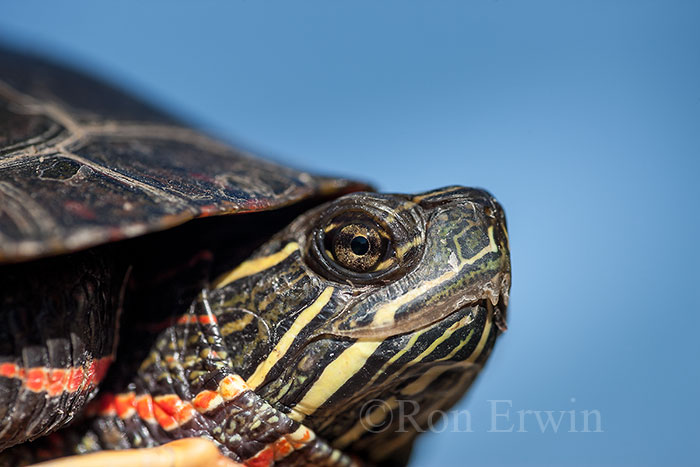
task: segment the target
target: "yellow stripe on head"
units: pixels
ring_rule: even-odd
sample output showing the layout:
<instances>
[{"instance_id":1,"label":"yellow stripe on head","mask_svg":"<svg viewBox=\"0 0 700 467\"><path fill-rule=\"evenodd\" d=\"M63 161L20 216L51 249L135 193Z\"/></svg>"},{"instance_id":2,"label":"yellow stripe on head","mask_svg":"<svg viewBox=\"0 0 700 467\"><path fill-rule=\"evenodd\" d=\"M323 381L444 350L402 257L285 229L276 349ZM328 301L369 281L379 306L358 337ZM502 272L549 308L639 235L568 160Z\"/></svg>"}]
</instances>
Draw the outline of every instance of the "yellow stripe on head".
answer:
<instances>
[{"instance_id":1,"label":"yellow stripe on head","mask_svg":"<svg viewBox=\"0 0 700 467\"><path fill-rule=\"evenodd\" d=\"M298 242L290 242L283 248L277 252L266 256L254 258L243 262L237 267L228 273L225 274L216 281L214 288L220 288L230 283L240 279L263 271L280 263L300 248Z\"/></svg>"}]
</instances>

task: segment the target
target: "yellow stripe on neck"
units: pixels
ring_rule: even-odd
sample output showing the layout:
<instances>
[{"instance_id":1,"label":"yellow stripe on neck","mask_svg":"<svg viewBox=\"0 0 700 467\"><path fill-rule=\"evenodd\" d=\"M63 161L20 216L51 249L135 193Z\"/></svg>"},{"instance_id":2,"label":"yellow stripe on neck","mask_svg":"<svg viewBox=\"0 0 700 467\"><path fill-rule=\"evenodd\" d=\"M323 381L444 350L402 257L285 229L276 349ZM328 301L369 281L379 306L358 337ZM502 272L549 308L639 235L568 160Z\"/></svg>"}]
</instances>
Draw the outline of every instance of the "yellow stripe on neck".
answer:
<instances>
[{"instance_id":1,"label":"yellow stripe on neck","mask_svg":"<svg viewBox=\"0 0 700 467\"><path fill-rule=\"evenodd\" d=\"M232 282L251 275L261 272L278 264L291 255L291 254L299 249L299 244L295 242L289 242L284 248L277 252L263 257L254 258L243 262L236 268L222 276L215 284L214 288L220 288Z\"/></svg>"},{"instance_id":2,"label":"yellow stripe on neck","mask_svg":"<svg viewBox=\"0 0 700 467\"><path fill-rule=\"evenodd\" d=\"M357 341L340 354L335 360L328 364L317 381L310 388L301 401L294 406L289 415L293 420L300 421L312 414L364 366L368 359L383 341Z\"/></svg>"},{"instance_id":3,"label":"yellow stripe on neck","mask_svg":"<svg viewBox=\"0 0 700 467\"><path fill-rule=\"evenodd\" d=\"M299 333L312 319L318 315L323 308L331 299L334 289L333 287L327 287L311 305L301 311L288 330L281 338L265 360L259 364L255 371L247 380L247 384L254 389L258 387L264 380L272 367L284 356Z\"/></svg>"}]
</instances>

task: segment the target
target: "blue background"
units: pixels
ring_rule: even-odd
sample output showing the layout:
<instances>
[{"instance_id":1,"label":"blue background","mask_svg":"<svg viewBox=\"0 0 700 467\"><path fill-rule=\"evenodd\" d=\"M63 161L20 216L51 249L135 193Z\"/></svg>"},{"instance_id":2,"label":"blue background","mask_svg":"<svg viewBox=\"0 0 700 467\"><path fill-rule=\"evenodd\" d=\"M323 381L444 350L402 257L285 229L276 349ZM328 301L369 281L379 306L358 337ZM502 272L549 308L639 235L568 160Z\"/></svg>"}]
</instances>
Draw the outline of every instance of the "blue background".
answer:
<instances>
[{"instance_id":1,"label":"blue background","mask_svg":"<svg viewBox=\"0 0 700 467\"><path fill-rule=\"evenodd\" d=\"M0 35L7 41L41 50L94 71L190 119L194 124L266 155L303 168L372 180L381 190L413 192L450 184L485 186L499 198L508 213L514 273L509 331L502 337L483 375L461 407L471 409L473 432L428 434L419 441L412 465L609 465L698 465L700 371L699 367L698 221L700 136L700 3L676 1L484 1L464 2L352 1L112 2L45 2L21 0L0 4ZM542 433L534 417L526 420L526 432L492 433L490 400L512 400L510 421L499 419L499 429L519 421L516 410L574 410L581 430L582 410L600 410L602 433L568 433L568 425Z\"/></svg>"}]
</instances>

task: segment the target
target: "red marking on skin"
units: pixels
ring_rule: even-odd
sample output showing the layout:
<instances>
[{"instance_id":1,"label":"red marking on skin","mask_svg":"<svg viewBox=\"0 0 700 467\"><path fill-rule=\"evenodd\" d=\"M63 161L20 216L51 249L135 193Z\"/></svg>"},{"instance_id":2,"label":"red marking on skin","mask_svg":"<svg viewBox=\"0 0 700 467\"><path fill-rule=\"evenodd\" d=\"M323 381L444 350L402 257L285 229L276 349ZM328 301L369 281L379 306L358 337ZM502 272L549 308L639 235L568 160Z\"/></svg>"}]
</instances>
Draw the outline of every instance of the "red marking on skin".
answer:
<instances>
[{"instance_id":1,"label":"red marking on skin","mask_svg":"<svg viewBox=\"0 0 700 467\"><path fill-rule=\"evenodd\" d=\"M176 394L171 394L153 397L147 394L136 396L135 392L129 392L115 395L107 393L101 396L95 401L89 405L85 412L87 416L117 416L124 420L136 414L145 421L158 424L168 432L188 422L194 416L195 410L192 404L181 399Z\"/></svg>"},{"instance_id":2,"label":"red marking on skin","mask_svg":"<svg viewBox=\"0 0 700 467\"><path fill-rule=\"evenodd\" d=\"M194 407L189 403L183 403L184 405L180 408L176 414L176 418L179 424L182 425L186 423L192 419L194 415L195 411Z\"/></svg>"},{"instance_id":3,"label":"red marking on skin","mask_svg":"<svg viewBox=\"0 0 700 467\"><path fill-rule=\"evenodd\" d=\"M201 315L203 316L199 316L199 322L202 324L217 324L217 320L216 316L212 315Z\"/></svg>"},{"instance_id":4,"label":"red marking on skin","mask_svg":"<svg viewBox=\"0 0 700 467\"><path fill-rule=\"evenodd\" d=\"M180 398L173 394L157 396L154 399L155 404L168 414L173 415L175 414L177 405L182 402Z\"/></svg>"},{"instance_id":5,"label":"red marking on skin","mask_svg":"<svg viewBox=\"0 0 700 467\"><path fill-rule=\"evenodd\" d=\"M199 316L187 314L182 316L177 319L177 324L194 324L199 322L201 324L217 324L217 318L212 315L201 315Z\"/></svg>"},{"instance_id":6,"label":"red marking on skin","mask_svg":"<svg viewBox=\"0 0 700 467\"><path fill-rule=\"evenodd\" d=\"M65 201L64 204L65 209L74 215L88 220L92 220L96 219L96 213L83 204L79 202L75 201Z\"/></svg>"},{"instance_id":7,"label":"red marking on skin","mask_svg":"<svg viewBox=\"0 0 700 467\"><path fill-rule=\"evenodd\" d=\"M233 399L250 388L240 376L236 375L229 375L222 380L219 384L218 392L224 400L229 400Z\"/></svg>"},{"instance_id":8,"label":"red marking on skin","mask_svg":"<svg viewBox=\"0 0 700 467\"><path fill-rule=\"evenodd\" d=\"M213 409L220 405L224 401L221 397L217 392L209 390L204 390L196 395L193 401L193 405L198 412L203 413Z\"/></svg>"},{"instance_id":9,"label":"red marking on skin","mask_svg":"<svg viewBox=\"0 0 700 467\"><path fill-rule=\"evenodd\" d=\"M149 395L143 395L136 398L136 409L140 417L144 420L150 422L154 422L156 421L154 413L154 406L152 397Z\"/></svg>"},{"instance_id":10,"label":"red marking on skin","mask_svg":"<svg viewBox=\"0 0 700 467\"><path fill-rule=\"evenodd\" d=\"M105 357L98 360L91 361L84 366L65 368L35 367L25 369L14 363L0 363L0 376L21 380L26 389L35 392L45 391L49 396L57 396L64 392L74 392L95 386L103 379L113 357Z\"/></svg>"},{"instance_id":11,"label":"red marking on skin","mask_svg":"<svg viewBox=\"0 0 700 467\"><path fill-rule=\"evenodd\" d=\"M244 461L244 465L250 467L268 467L273 465L274 459L274 452L272 448L268 446L260 451L253 457Z\"/></svg>"},{"instance_id":12,"label":"red marking on skin","mask_svg":"<svg viewBox=\"0 0 700 467\"><path fill-rule=\"evenodd\" d=\"M286 457L294 451L294 447L286 438L282 437L274 442L272 446L274 453L274 460L278 461Z\"/></svg>"},{"instance_id":13,"label":"red marking on skin","mask_svg":"<svg viewBox=\"0 0 700 467\"><path fill-rule=\"evenodd\" d=\"M164 430L169 431L177 428L178 424L174 417L168 414L167 414L157 403L153 405L154 413L154 417L158 423Z\"/></svg>"},{"instance_id":14,"label":"red marking on skin","mask_svg":"<svg viewBox=\"0 0 700 467\"><path fill-rule=\"evenodd\" d=\"M167 414L171 416L176 420L178 425L182 425L192 418L195 410L193 406L188 402L184 401L174 394L167 394L169 395L156 396L154 399L154 403Z\"/></svg>"},{"instance_id":15,"label":"red marking on skin","mask_svg":"<svg viewBox=\"0 0 700 467\"><path fill-rule=\"evenodd\" d=\"M121 418L124 419L128 418L136 412L135 398L135 394L132 392L123 394L119 394L115 396L115 406L117 415Z\"/></svg>"}]
</instances>

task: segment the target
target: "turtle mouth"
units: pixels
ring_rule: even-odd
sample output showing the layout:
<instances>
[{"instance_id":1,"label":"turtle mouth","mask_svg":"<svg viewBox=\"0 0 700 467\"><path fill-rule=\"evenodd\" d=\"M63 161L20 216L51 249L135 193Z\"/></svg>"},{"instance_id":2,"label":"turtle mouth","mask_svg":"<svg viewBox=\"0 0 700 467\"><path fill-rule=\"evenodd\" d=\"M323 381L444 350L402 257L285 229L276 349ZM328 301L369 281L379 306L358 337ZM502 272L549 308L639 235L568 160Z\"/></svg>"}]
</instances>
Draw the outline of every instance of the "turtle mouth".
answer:
<instances>
[{"instance_id":1,"label":"turtle mouth","mask_svg":"<svg viewBox=\"0 0 700 467\"><path fill-rule=\"evenodd\" d=\"M385 339L394 336L422 331L443 321L455 314L467 311L477 306L481 306L491 312L499 330L504 331L508 328L505 320L509 297L509 285L507 280L502 280L499 274L478 291L471 292L436 303L420 311L409 311L402 316L396 313L391 321L378 324L372 323L359 327L342 329L332 321L316 330L311 340L325 336L331 336L343 338ZM360 303L363 299L359 299L356 303ZM342 322L342 316L337 320Z\"/></svg>"},{"instance_id":2,"label":"turtle mouth","mask_svg":"<svg viewBox=\"0 0 700 467\"><path fill-rule=\"evenodd\" d=\"M501 332L505 332L507 329L507 302L508 298L507 295L502 294L498 294L495 299L491 296L477 300L459 308L452 313L463 313L475 307L480 307L486 309L488 313L488 315ZM447 318L449 315L444 318Z\"/></svg>"}]
</instances>

